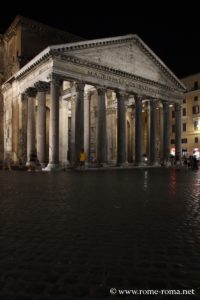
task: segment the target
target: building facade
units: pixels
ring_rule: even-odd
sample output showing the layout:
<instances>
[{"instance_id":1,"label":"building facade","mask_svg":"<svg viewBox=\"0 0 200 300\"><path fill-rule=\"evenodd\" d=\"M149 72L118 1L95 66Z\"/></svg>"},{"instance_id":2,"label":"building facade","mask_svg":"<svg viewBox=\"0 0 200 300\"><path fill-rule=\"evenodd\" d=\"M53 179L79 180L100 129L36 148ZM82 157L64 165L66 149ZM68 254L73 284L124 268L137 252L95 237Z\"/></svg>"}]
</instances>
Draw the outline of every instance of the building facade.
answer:
<instances>
[{"instance_id":1,"label":"building facade","mask_svg":"<svg viewBox=\"0 0 200 300\"><path fill-rule=\"evenodd\" d=\"M188 156L195 155L200 160L200 73L197 74L194 74L186 77L181 80L185 86L186 86L187 90L184 94L182 105L182 136L181 140L182 146L182 155L186 155ZM173 108L171 111L171 153L173 154L175 146L175 123L174 119L175 115Z\"/></svg>"},{"instance_id":2,"label":"building facade","mask_svg":"<svg viewBox=\"0 0 200 300\"><path fill-rule=\"evenodd\" d=\"M14 161L22 160L29 162L31 152L36 151L39 161L48 171L61 165L65 165L70 161L74 165L78 160L80 151L84 147L89 162L95 159L99 165L116 164L121 166L128 163L143 164L143 157L148 157L149 164L155 165L161 160L168 160L170 153L170 105L175 106L175 139L176 155L181 156L181 106L185 87L167 67L137 35L125 35L125 36L87 41L70 42L47 47L21 68L15 72L2 84L3 112L4 156L11 156Z\"/></svg>"}]
</instances>

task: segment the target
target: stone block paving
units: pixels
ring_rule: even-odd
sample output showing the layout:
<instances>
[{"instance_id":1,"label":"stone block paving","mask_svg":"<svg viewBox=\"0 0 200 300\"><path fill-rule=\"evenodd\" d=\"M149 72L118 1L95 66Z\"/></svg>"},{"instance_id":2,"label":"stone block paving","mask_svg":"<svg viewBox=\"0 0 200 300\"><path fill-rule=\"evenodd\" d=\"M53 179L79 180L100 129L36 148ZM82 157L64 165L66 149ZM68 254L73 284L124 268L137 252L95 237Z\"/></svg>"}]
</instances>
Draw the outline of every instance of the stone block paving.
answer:
<instances>
[{"instance_id":1,"label":"stone block paving","mask_svg":"<svg viewBox=\"0 0 200 300\"><path fill-rule=\"evenodd\" d=\"M34 173L19 171L0 171L0 300L72 300L83 299L87 300L106 299L200 299L200 171L165 169L159 169L89 172L72 171L49 173ZM195 290L195 295L191 296L175 295L135 295L121 296L118 291L114 296L110 292L111 288L120 289Z\"/></svg>"}]
</instances>

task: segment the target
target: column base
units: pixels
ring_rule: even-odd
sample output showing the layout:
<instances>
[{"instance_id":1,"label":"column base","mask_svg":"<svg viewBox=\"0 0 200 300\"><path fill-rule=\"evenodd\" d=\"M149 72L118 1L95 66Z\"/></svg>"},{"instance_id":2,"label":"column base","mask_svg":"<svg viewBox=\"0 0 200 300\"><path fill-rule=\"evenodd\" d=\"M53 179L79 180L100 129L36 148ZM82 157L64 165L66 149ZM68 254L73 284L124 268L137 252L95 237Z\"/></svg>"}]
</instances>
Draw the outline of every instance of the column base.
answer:
<instances>
[{"instance_id":1,"label":"column base","mask_svg":"<svg viewBox=\"0 0 200 300\"><path fill-rule=\"evenodd\" d=\"M89 161L85 161L85 168L88 168L90 166L90 162Z\"/></svg>"},{"instance_id":2,"label":"column base","mask_svg":"<svg viewBox=\"0 0 200 300\"><path fill-rule=\"evenodd\" d=\"M117 163L116 160L108 160L107 164L108 162L108 166L113 167L111 166L115 167Z\"/></svg>"},{"instance_id":3,"label":"column base","mask_svg":"<svg viewBox=\"0 0 200 300\"><path fill-rule=\"evenodd\" d=\"M129 165L128 161L124 161L126 162L118 162L116 165L116 167L122 167L120 168L126 167L130 166Z\"/></svg>"},{"instance_id":4,"label":"column base","mask_svg":"<svg viewBox=\"0 0 200 300\"><path fill-rule=\"evenodd\" d=\"M97 162L96 165L97 168L105 167L104 168L108 167L108 164L107 163L103 163Z\"/></svg>"},{"instance_id":5,"label":"column base","mask_svg":"<svg viewBox=\"0 0 200 300\"><path fill-rule=\"evenodd\" d=\"M48 171L46 172L51 171L60 171L61 169L60 165L58 164L49 163L47 166L48 167L42 168L42 171Z\"/></svg>"},{"instance_id":6,"label":"column base","mask_svg":"<svg viewBox=\"0 0 200 300\"><path fill-rule=\"evenodd\" d=\"M142 162L135 162L135 164L134 165L139 167L143 167L148 165L146 164L148 163L144 162L140 161Z\"/></svg>"},{"instance_id":7,"label":"column base","mask_svg":"<svg viewBox=\"0 0 200 300\"><path fill-rule=\"evenodd\" d=\"M150 162L150 166L152 166L157 167L162 165L157 161L155 162Z\"/></svg>"},{"instance_id":8,"label":"column base","mask_svg":"<svg viewBox=\"0 0 200 300\"><path fill-rule=\"evenodd\" d=\"M42 169L46 167L46 163L40 163Z\"/></svg>"}]
</instances>

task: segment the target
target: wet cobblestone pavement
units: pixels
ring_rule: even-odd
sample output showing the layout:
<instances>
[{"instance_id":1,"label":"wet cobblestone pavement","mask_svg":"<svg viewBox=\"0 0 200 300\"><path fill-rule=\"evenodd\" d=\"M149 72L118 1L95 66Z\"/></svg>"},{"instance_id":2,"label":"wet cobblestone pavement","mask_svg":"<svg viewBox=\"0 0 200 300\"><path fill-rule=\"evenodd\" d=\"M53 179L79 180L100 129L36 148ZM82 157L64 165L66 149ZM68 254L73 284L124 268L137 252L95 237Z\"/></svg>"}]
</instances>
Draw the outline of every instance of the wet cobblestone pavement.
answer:
<instances>
[{"instance_id":1,"label":"wet cobblestone pavement","mask_svg":"<svg viewBox=\"0 0 200 300\"><path fill-rule=\"evenodd\" d=\"M200 171L165 169L160 169L109 171L42 173L31 173L20 171L0 172L0 300L70 300L85 299L89 300L102 299L200 299L199 289L200 285ZM195 289L195 296L149 295L131 296L123 296L118 293L111 295L110 288L123 289L189 289Z\"/></svg>"}]
</instances>

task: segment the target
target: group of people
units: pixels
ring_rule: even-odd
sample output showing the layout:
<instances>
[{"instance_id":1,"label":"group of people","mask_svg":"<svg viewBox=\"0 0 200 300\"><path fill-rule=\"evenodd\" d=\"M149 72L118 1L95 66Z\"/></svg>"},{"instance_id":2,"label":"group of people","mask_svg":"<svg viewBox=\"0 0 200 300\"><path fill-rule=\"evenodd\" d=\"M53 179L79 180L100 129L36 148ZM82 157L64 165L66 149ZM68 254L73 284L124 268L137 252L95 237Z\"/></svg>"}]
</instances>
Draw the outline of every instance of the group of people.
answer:
<instances>
[{"instance_id":1,"label":"group of people","mask_svg":"<svg viewBox=\"0 0 200 300\"><path fill-rule=\"evenodd\" d=\"M183 163L185 167L191 168L193 170L198 170L198 161L196 157L197 156L190 156L187 158L188 157L184 157Z\"/></svg>"},{"instance_id":2,"label":"group of people","mask_svg":"<svg viewBox=\"0 0 200 300\"><path fill-rule=\"evenodd\" d=\"M185 156L181 159L180 160L178 156L171 156L170 159L161 163L161 166L170 167L174 167L178 169L183 166L187 168L191 168L193 170L198 170L198 161L195 155L191 156L187 157ZM39 171L41 170L41 166L39 160L38 160L36 151L32 151L30 154L30 158L27 170L31 172L32 171ZM78 167L79 165L80 170L85 168L85 163L87 159L87 157L86 152L82 148L79 155L79 162ZM4 159L3 164L3 169L6 170L10 171L12 168L13 163L12 159L8 156ZM19 159L19 163L18 164L19 168L23 168L23 163L21 159ZM92 164L96 164L97 162L95 158L91 158L91 160L90 160ZM68 159L69 161L69 156Z\"/></svg>"},{"instance_id":3,"label":"group of people","mask_svg":"<svg viewBox=\"0 0 200 300\"><path fill-rule=\"evenodd\" d=\"M174 167L178 169L183 166L183 167L190 168L193 170L198 170L198 161L195 155L187 157L185 155L181 160L179 157L175 156L169 157L171 158L167 161L163 161L165 162L161 163L161 166L172 167Z\"/></svg>"}]
</instances>

